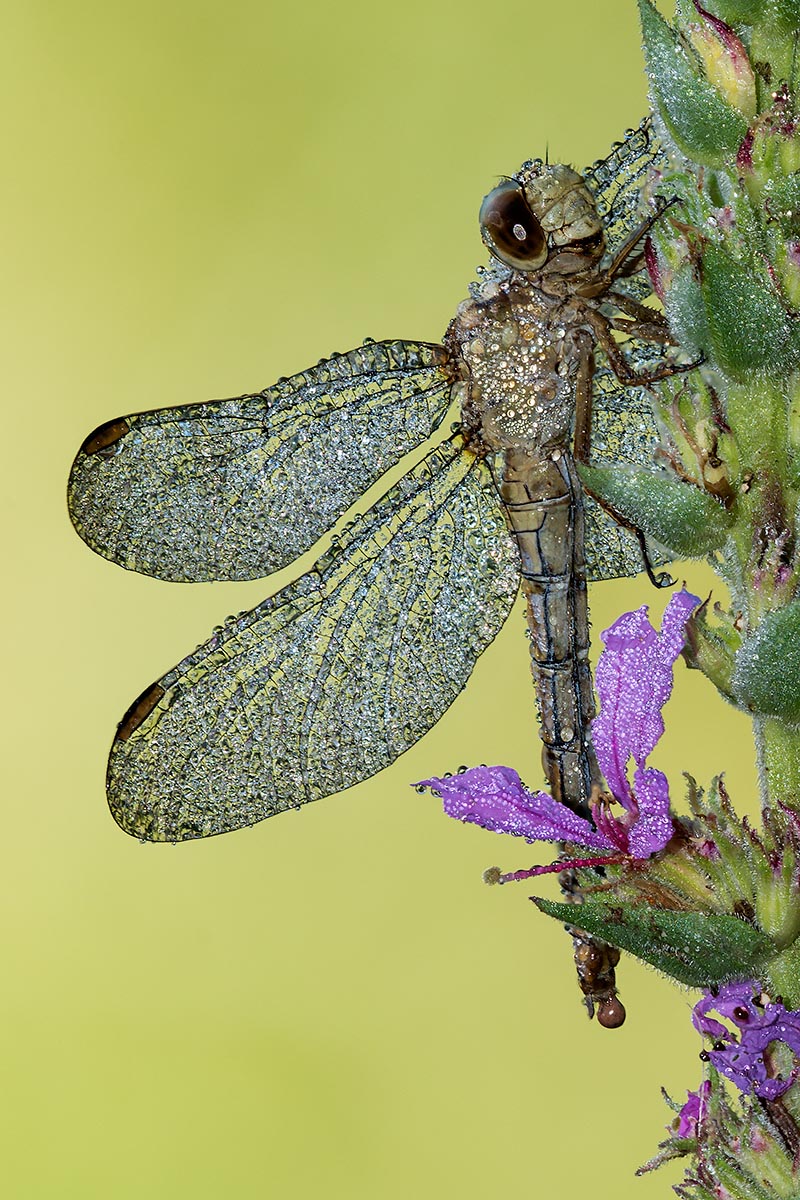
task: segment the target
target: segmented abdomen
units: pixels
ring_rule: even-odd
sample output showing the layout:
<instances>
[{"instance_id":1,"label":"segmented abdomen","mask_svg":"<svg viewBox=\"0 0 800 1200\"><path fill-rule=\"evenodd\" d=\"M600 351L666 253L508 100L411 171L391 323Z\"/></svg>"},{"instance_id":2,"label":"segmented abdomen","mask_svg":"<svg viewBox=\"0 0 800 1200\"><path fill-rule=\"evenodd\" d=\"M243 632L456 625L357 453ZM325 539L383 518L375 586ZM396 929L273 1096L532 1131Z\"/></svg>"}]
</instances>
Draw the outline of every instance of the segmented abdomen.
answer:
<instances>
[{"instance_id":1,"label":"segmented abdomen","mask_svg":"<svg viewBox=\"0 0 800 1200\"><path fill-rule=\"evenodd\" d=\"M523 588L530 634L531 667L538 700L544 767L552 795L583 815L588 815L591 795L602 783L590 737L590 724L596 714L589 661L589 624L583 545L584 538L582 492L571 455L566 450L544 458L527 450L502 451L500 485L509 521L519 545Z\"/></svg>"}]
</instances>

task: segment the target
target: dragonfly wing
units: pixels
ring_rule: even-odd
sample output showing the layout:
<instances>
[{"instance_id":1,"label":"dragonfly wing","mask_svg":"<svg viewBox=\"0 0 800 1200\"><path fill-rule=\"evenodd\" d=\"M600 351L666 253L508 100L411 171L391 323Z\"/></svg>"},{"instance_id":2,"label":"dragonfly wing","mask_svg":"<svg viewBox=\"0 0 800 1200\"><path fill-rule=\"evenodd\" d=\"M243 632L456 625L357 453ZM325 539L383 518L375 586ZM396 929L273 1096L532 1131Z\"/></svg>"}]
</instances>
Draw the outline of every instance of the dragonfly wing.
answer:
<instances>
[{"instance_id":1,"label":"dragonfly wing","mask_svg":"<svg viewBox=\"0 0 800 1200\"><path fill-rule=\"evenodd\" d=\"M594 195L604 226L606 241L605 264L609 263L616 252L643 221L648 212L642 201L642 189L654 171L667 165L665 152L652 126L652 118L646 117L636 129L628 130L622 141L615 143L606 158L599 160L583 172L583 177ZM626 279L619 279L614 286L641 300L653 291L645 271Z\"/></svg>"},{"instance_id":2,"label":"dragonfly wing","mask_svg":"<svg viewBox=\"0 0 800 1200\"><path fill-rule=\"evenodd\" d=\"M86 440L73 465L68 490L71 517L78 532L94 551L124 567L173 582L259 578L281 568L310 547L383 472L431 434L449 407L452 375L446 350L441 346L410 342L371 343L325 361L258 394L137 414L106 423Z\"/></svg>"},{"instance_id":3,"label":"dragonfly wing","mask_svg":"<svg viewBox=\"0 0 800 1200\"><path fill-rule=\"evenodd\" d=\"M631 464L653 468L653 454L659 440L658 429L646 387L626 386L619 382L598 347L593 389L591 461L599 465ZM644 569L641 551L636 535L616 522L592 497L585 498L585 549L587 578L595 580L637 575ZM637 367L642 368L657 360L658 351L652 345L646 348L632 339L625 343L626 352ZM663 562L664 558L656 549L647 547L651 563Z\"/></svg>"},{"instance_id":4,"label":"dragonfly wing","mask_svg":"<svg viewBox=\"0 0 800 1200\"><path fill-rule=\"evenodd\" d=\"M430 453L362 517L357 517L307 574L253 610L229 619L210 639L143 694L121 724L110 754L107 782L109 801L115 819L127 833L154 841L179 841L231 831L345 788L380 771L431 728L463 688L476 660L505 622L518 588L518 558L486 466L454 438Z\"/></svg>"}]
</instances>

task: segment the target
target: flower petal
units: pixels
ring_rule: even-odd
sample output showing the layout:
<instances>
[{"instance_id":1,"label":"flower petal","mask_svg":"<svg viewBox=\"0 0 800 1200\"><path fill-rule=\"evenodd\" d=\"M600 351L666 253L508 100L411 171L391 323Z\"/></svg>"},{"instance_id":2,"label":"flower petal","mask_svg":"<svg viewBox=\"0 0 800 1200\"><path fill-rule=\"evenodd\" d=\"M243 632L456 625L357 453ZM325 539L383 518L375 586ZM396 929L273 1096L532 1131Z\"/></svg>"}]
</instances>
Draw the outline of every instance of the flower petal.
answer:
<instances>
[{"instance_id":1,"label":"flower petal","mask_svg":"<svg viewBox=\"0 0 800 1200\"><path fill-rule=\"evenodd\" d=\"M522 837L529 841L567 841L598 849L615 850L615 845L604 835L592 827L591 823L575 814L544 792L533 793L524 787L517 772L507 766L479 767L447 777L424 780L419 786L430 787L443 798L445 814L462 821L476 824L488 830Z\"/></svg>"},{"instance_id":2,"label":"flower petal","mask_svg":"<svg viewBox=\"0 0 800 1200\"><path fill-rule=\"evenodd\" d=\"M717 1045L709 1053L709 1060L719 1072L746 1093L754 1093L764 1099L775 1099L784 1093L794 1081L794 1074L787 1079L777 1078L769 1075L764 1053L771 1042L782 1041L791 1048L797 1058L800 1054L800 1010L787 1010L781 1002L768 1003L764 1008L753 1002L761 989L753 980L721 987L717 997L707 994L695 1006L692 1020L699 1031L716 1039ZM713 1010L735 1023L741 1033L738 1041L730 1030L706 1014Z\"/></svg>"},{"instance_id":3,"label":"flower petal","mask_svg":"<svg viewBox=\"0 0 800 1200\"><path fill-rule=\"evenodd\" d=\"M746 1043L744 1038L740 1044L732 1044L718 1050L710 1050L709 1059L716 1070L746 1094L754 1093L761 1098L770 1100L778 1098L791 1086L793 1078L781 1079L769 1076L763 1054L754 1045ZM769 1037L764 1047L771 1041L780 1040L774 1036Z\"/></svg>"},{"instance_id":4,"label":"flower petal","mask_svg":"<svg viewBox=\"0 0 800 1200\"><path fill-rule=\"evenodd\" d=\"M669 790L667 778L661 771L651 767L637 768L634 775L634 790L639 810L639 816L630 829L628 835L628 849L635 859L644 859L662 850L672 838L674 830L670 809Z\"/></svg>"},{"instance_id":5,"label":"flower petal","mask_svg":"<svg viewBox=\"0 0 800 1200\"><path fill-rule=\"evenodd\" d=\"M647 616L647 606L623 615L601 635L605 646L596 670L596 683L601 710L593 725L592 732L599 765L613 794L630 811L636 811L636 804L627 775L627 765L631 756L641 767L665 731L661 711L671 693L673 681L673 665L684 644L685 622L701 600L684 590L672 596L665 611L660 634L655 631Z\"/></svg>"},{"instance_id":6,"label":"flower petal","mask_svg":"<svg viewBox=\"0 0 800 1200\"><path fill-rule=\"evenodd\" d=\"M735 1012L746 1012L748 1020L756 1020L761 1012L752 999L760 995L762 988L754 979L727 984L719 988L716 994L708 992L695 1004L692 1013L692 1022L699 1033L715 1038L722 1038L729 1041L733 1040L733 1036L725 1026L707 1014L713 1011L730 1020L735 1020Z\"/></svg>"},{"instance_id":7,"label":"flower petal","mask_svg":"<svg viewBox=\"0 0 800 1200\"><path fill-rule=\"evenodd\" d=\"M688 1091L686 1101L680 1110L675 1135L680 1138L697 1138L699 1124L702 1124L706 1112L711 1090L710 1080L704 1080L696 1091Z\"/></svg>"}]
</instances>

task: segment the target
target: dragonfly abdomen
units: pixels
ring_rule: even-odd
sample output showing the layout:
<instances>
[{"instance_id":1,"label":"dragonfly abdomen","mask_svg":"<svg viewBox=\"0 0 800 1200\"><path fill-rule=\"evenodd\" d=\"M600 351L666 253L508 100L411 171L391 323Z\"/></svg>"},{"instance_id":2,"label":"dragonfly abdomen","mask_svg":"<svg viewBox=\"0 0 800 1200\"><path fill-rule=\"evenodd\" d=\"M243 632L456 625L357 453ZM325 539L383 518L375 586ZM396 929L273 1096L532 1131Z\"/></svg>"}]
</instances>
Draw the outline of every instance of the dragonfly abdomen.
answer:
<instances>
[{"instance_id":1,"label":"dragonfly abdomen","mask_svg":"<svg viewBox=\"0 0 800 1200\"><path fill-rule=\"evenodd\" d=\"M523 449L503 451L500 488L510 526L519 546L522 583L530 636L531 667L539 706L544 768L552 794L575 810L588 815L590 798L601 787L601 779L588 731L595 712L588 652L588 611L583 546L583 515L581 491L571 456L565 450L545 457Z\"/></svg>"}]
</instances>

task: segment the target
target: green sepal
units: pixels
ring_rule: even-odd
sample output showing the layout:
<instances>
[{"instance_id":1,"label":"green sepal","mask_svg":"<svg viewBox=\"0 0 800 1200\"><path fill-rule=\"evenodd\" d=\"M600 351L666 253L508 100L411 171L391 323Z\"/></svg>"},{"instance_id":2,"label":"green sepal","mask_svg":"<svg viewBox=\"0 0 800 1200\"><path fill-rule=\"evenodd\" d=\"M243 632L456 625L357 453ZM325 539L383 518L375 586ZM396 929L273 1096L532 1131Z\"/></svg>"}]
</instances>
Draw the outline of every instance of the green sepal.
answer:
<instances>
[{"instance_id":1,"label":"green sepal","mask_svg":"<svg viewBox=\"0 0 800 1200\"><path fill-rule=\"evenodd\" d=\"M800 1002L800 941L795 941L782 952L769 960L764 966L764 978L773 994L782 996L787 1008L795 1010Z\"/></svg>"},{"instance_id":2,"label":"green sepal","mask_svg":"<svg viewBox=\"0 0 800 1200\"><path fill-rule=\"evenodd\" d=\"M772 377L788 375L796 364L798 355L797 338L790 340L792 330L788 314L770 283L733 259L718 246L708 245L703 256L702 287L708 322L710 352L718 367L742 383L755 373L769 372Z\"/></svg>"},{"instance_id":3,"label":"green sepal","mask_svg":"<svg viewBox=\"0 0 800 1200\"><path fill-rule=\"evenodd\" d=\"M778 223L784 236L789 237L796 234L798 226L798 213L800 213L800 171L793 171L785 175L779 169L765 181L763 189L764 201L768 203L770 219Z\"/></svg>"},{"instance_id":4,"label":"green sepal","mask_svg":"<svg viewBox=\"0 0 800 1200\"><path fill-rule=\"evenodd\" d=\"M771 1200L773 1193L772 1188L764 1187L759 1179L754 1179L744 1172L740 1156L735 1157L729 1152L725 1154L726 1146L713 1154L714 1189L708 1195L724 1196L728 1200ZM761 1173L763 1179L763 1169Z\"/></svg>"},{"instance_id":5,"label":"green sepal","mask_svg":"<svg viewBox=\"0 0 800 1200\"><path fill-rule=\"evenodd\" d=\"M716 687L729 703L737 703L732 680L735 663L735 656L742 644L742 638L726 614L716 613L724 619L712 627L708 620L705 605L691 616L686 628L687 642L684 652L684 658L690 668L700 670Z\"/></svg>"},{"instance_id":6,"label":"green sepal","mask_svg":"<svg viewBox=\"0 0 800 1200\"><path fill-rule=\"evenodd\" d=\"M794 725L800 723L800 601L796 600L783 608L766 614L752 635L745 639L737 655L732 682L737 701L750 712L779 717L782 721Z\"/></svg>"},{"instance_id":7,"label":"green sepal","mask_svg":"<svg viewBox=\"0 0 800 1200\"><path fill-rule=\"evenodd\" d=\"M708 80L691 63L686 50L675 32L649 0L639 0L639 5L647 67L660 113L678 148L694 161L706 165L718 167L734 157L747 132L748 125L745 118L725 102Z\"/></svg>"},{"instance_id":8,"label":"green sepal","mask_svg":"<svg viewBox=\"0 0 800 1200\"><path fill-rule=\"evenodd\" d=\"M721 548L732 522L730 514L713 496L690 484L653 470L623 465L600 467L578 464L579 476L588 490L617 514L681 558L703 557Z\"/></svg>"},{"instance_id":9,"label":"green sepal","mask_svg":"<svg viewBox=\"0 0 800 1200\"><path fill-rule=\"evenodd\" d=\"M768 937L743 920L728 914L681 912L661 910L646 904L622 905L612 897L588 897L581 905L533 897L534 902L541 911L567 924L579 927L620 949L628 951L684 985L698 987L708 987L732 979L753 976L772 948Z\"/></svg>"}]
</instances>

